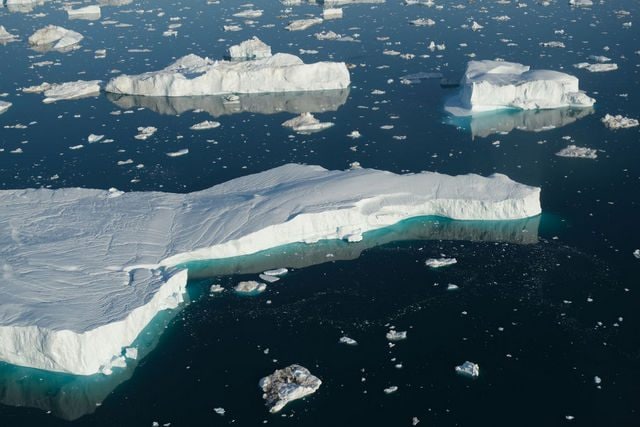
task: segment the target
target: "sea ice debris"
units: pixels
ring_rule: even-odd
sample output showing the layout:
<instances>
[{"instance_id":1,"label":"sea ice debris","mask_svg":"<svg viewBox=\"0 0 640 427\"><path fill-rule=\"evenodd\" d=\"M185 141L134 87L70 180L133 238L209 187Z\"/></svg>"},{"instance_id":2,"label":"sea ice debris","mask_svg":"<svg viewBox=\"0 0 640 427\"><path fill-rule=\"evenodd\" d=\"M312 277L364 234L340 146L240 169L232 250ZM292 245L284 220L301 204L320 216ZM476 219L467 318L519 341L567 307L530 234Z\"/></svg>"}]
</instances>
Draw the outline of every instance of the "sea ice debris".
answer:
<instances>
[{"instance_id":1,"label":"sea ice debris","mask_svg":"<svg viewBox=\"0 0 640 427\"><path fill-rule=\"evenodd\" d=\"M426 260L425 264L429 267L434 268L438 268L452 265L457 263L457 259L455 258L431 258Z\"/></svg>"},{"instance_id":2,"label":"sea ice debris","mask_svg":"<svg viewBox=\"0 0 640 427\"><path fill-rule=\"evenodd\" d=\"M282 123L282 126L287 127L293 129L296 133L307 134L317 132L328 128L334 125L332 122L321 122L313 116L313 114L307 112L303 113L296 117L288 120Z\"/></svg>"},{"instance_id":3,"label":"sea ice debris","mask_svg":"<svg viewBox=\"0 0 640 427\"><path fill-rule=\"evenodd\" d=\"M284 406L290 402L304 397L316 392L322 383L320 379L311 374L309 370L298 364L294 364L276 371L272 374L261 379L259 385L263 392L263 397L270 412L273 413L279 412Z\"/></svg>"},{"instance_id":4,"label":"sea ice debris","mask_svg":"<svg viewBox=\"0 0 640 427\"><path fill-rule=\"evenodd\" d=\"M639 126L639 120L627 117L623 117L622 115L614 115L606 114L601 120L607 128L612 129L621 129L635 127Z\"/></svg>"},{"instance_id":5,"label":"sea ice debris","mask_svg":"<svg viewBox=\"0 0 640 427\"><path fill-rule=\"evenodd\" d=\"M573 145L569 145L556 153L557 156L564 157L573 158L596 159L597 157L597 150L586 147L580 147Z\"/></svg>"},{"instance_id":6,"label":"sea ice debris","mask_svg":"<svg viewBox=\"0 0 640 427\"><path fill-rule=\"evenodd\" d=\"M398 331L391 329L386 335L387 340L392 341L398 341L403 340L407 338L407 332L405 331Z\"/></svg>"},{"instance_id":7,"label":"sea ice debris","mask_svg":"<svg viewBox=\"0 0 640 427\"><path fill-rule=\"evenodd\" d=\"M62 100L70 100L88 97L97 95L100 91L100 85L101 81L99 80L87 81L79 80L77 81L49 85L49 88L44 91L45 98L42 102L46 103L50 103Z\"/></svg>"},{"instance_id":8,"label":"sea ice debris","mask_svg":"<svg viewBox=\"0 0 640 427\"><path fill-rule=\"evenodd\" d=\"M256 281L240 281L233 289L238 293L248 295L255 295L261 293L266 290L267 285Z\"/></svg>"},{"instance_id":9,"label":"sea ice debris","mask_svg":"<svg viewBox=\"0 0 640 427\"><path fill-rule=\"evenodd\" d=\"M479 365L469 361L465 361L463 364L455 367L455 371L460 374L466 376L470 377L475 378L479 376Z\"/></svg>"}]
</instances>

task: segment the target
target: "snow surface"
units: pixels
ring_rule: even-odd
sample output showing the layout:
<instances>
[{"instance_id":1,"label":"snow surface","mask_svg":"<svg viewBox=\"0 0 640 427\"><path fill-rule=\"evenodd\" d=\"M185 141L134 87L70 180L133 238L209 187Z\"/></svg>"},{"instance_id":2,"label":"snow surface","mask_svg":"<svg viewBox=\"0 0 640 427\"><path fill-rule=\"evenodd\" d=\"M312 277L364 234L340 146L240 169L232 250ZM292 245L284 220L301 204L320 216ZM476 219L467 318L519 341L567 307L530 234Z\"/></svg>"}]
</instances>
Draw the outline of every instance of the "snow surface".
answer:
<instances>
[{"instance_id":1,"label":"snow surface","mask_svg":"<svg viewBox=\"0 0 640 427\"><path fill-rule=\"evenodd\" d=\"M264 391L263 396L271 413L279 412L288 403L295 400L300 399L317 391L322 383L320 379L311 374L309 370L297 364L293 364L283 369L277 370L272 374L261 379L258 386Z\"/></svg>"},{"instance_id":2,"label":"snow surface","mask_svg":"<svg viewBox=\"0 0 640 427\"><path fill-rule=\"evenodd\" d=\"M480 112L511 108L526 110L545 109L568 107L591 107L596 101L579 90L579 78L564 73L547 70L530 70L530 67L517 63L498 61L485 60L483 61L470 61L461 82L461 90L458 99L452 100L451 105L447 105L447 111L455 115L469 115Z\"/></svg>"},{"instance_id":3,"label":"snow surface","mask_svg":"<svg viewBox=\"0 0 640 427\"><path fill-rule=\"evenodd\" d=\"M433 173L402 175L368 169L328 171L320 167L290 164L264 172L236 179L203 191L186 194L106 191L75 188L11 190L0 190L0 254L3 282L0 293L0 360L18 365L81 375L94 374L111 365L134 340L159 311L181 304L187 280L186 263L246 255L292 243L344 238L355 231L364 232L385 227L411 217L433 215L463 220L502 220L526 218L540 214L540 189L516 183L505 176L497 174L487 178L476 175L450 176Z\"/></svg>"},{"instance_id":4,"label":"snow surface","mask_svg":"<svg viewBox=\"0 0 640 427\"><path fill-rule=\"evenodd\" d=\"M267 58L245 61L214 61L191 54L181 58L162 70L133 76L123 75L113 79L106 85L106 91L121 94L152 96L189 96L212 95L232 93L256 93L327 90L343 89L350 85L350 77L346 64L335 62L319 62L305 65L302 60L294 55L279 53Z\"/></svg>"}]
</instances>

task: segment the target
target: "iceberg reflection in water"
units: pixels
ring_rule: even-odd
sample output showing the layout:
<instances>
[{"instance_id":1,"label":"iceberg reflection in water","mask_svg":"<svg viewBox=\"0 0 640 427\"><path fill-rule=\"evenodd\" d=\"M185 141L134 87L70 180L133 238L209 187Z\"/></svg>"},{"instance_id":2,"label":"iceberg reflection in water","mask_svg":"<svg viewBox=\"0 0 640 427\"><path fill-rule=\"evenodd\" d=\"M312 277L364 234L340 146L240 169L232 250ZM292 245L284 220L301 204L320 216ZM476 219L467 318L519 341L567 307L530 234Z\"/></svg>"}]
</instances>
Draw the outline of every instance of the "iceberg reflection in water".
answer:
<instances>
[{"instance_id":1,"label":"iceberg reflection in water","mask_svg":"<svg viewBox=\"0 0 640 427\"><path fill-rule=\"evenodd\" d=\"M191 280L237 274L252 274L284 266L298 269L331 261L356 259L366 250L393 242L429 240L455 240L489 242L501 242L517 244L534 244L538 242L538 232L541 216L519 220L499 221L457 221L435 217L426 217L411 219L386 228L366 233L362 241L353 243L337 240L327 240L312 244L292 244L251 255L193 263L188 266ZM131 378L140 360L154 350L164 329L187 305L182 303L177 309L160 312L133 344L139 351L138 360L129 362L127 368L115 369L111 376L98 375L78 376L48 372L0 363L0 403L5 405L36 408L45 411L50 411L54 416L67 420L74 420L94 412L101 403L118 386Z\"/></svg>"},{"instance_id":2,"label":"iceberg reflection in water","mask_svg":"<svg viewBox=\"0 0 640 427\"><path fill-rule=\"evenodd\" d=\"M186 97L157 97L130 95L122 95L107 93L107 98L121 109L128 109L142 107L163 115L179 115L189 111L198 110L204 111L215 117L247 112L267 115L283 112L298 114L306 112L317 113L336 110L346 103L349 93L349 88L327 91L295 92L274 93L262 94L238 94L236 102L229 102L226 96L221 95Z\"/></svg>"},{"instance_id":3,"label":"iceberg reflection in water","mask_svg":"<svg viewBox=\"0 0 640 427\"><path fill-rule=\"evenodd\" d=\"M503 133L508 133L514 130L518 130L530 132L540 132L565 126L594 113L593 107L584 108L575 108L569 107L565 108L534 110L522 110L508 109L491 112L481 113L469 116L452 116L447 119L447 123L469 130L473 138L478 137L487 137L494 134Z\"/></svg>"}]
</instances>

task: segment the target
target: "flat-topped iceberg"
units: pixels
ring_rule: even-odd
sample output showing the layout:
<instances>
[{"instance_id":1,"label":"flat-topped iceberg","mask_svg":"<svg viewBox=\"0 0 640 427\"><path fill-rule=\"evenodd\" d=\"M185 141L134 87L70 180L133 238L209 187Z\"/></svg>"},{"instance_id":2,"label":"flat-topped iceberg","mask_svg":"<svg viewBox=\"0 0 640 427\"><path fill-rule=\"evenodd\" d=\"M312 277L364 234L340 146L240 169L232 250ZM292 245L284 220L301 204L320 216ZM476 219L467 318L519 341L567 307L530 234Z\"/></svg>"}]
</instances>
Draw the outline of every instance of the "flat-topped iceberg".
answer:
<instances>
[{"instance_id":1,"label":"flat-topped iceberg","mask_svg":"<svg viewBox=\"0 0 640 427\"><path fill-rule=\"evenodd\" d=\"M189 96L212 95L235 93L256 93L334 90L346 88L350 83L350 76L345 63L337 62L319 62L306 65L301 59L294 55L279 53L267 58L245 61L216 61L191 54L181 58L162 70L135 75L123 75L110 80L105 91L122 94L153 96Z\"/></svg>"},{"instance_id":2,"label":"flat-topped iceberg","mask_svg":"<svg viewBox=\"0 0 640 427\"><path fill-rule=\"evenodd\" d=\"M67 9L68 18L72 19L95 20L100 19L101 15L101 11L100 6L96 5L89 5L91 6L81 7L77 9Z\"/></svg>"},{"instance_id":3,"label":"flat-topped iceberg","mask_svg":"<svg viewBox=\"0 0 640 427\"><path fill-rule=\"evenodd\" d=\"M505 220L531 217L540 214L540 189L517 183L498 173L487 178L476 175L450 176L434 173L403 175L368 169L328 171L320 167L290 164L257 174L239 178L203 191L186 194L106 191L76 188L11 190L0 190L0 258L2 262L3 285L0 291L0 360L23 366L82 375L97 373L117 360L159 311L176 307L181 303L186 284L188 263L246 255L292 243L311 243L327 239L342 239L357 231L361 233L386 227L412 217L433 215L463 220Z\"/></svg>"},{"instance_id":4,"label":"flat-topped iceberg","mask_svg":"<svg viewBox=\"0 0 640 427\"><path fill-rule=\"evenodd\" d=\"M447 107L447 111L455 115L468 115L487 111L512 108L524 110L547 109L567 107L590 107L596 102L579 89L579 79L566 73L548 70L530 70L530 67L517 63L499 61L485 60L483 61L470 61L461 82L461 89L458 100L454 100Z\"/></svg>"}]
</instances>

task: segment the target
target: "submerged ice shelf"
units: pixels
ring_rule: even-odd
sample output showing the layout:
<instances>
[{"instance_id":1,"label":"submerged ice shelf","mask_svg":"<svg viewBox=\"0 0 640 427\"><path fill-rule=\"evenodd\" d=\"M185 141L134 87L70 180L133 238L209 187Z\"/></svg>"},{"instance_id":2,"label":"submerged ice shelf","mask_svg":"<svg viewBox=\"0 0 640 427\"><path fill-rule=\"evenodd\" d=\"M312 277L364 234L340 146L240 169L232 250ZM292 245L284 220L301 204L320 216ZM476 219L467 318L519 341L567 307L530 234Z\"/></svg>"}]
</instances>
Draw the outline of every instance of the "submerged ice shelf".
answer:
<instances>
[{"instance_id":1,"label":"submerged ice shelf","mask_svg":"<svg viewBox=\"0 0 640 427\"><path fill-rule=\"evenodd\" d=\"M367 169L328 171L320 167L290 164L254 175L239 178L203 191L186 194L73 189L0 190L0 247L4 284L0 292L0 360L23 366L82 375L95 374L120 356L159 311L179 306L186 286L188 263L246 255L295 242L311 243L327 239L343 239L351 235L385 227L411 217L433 215L462 220L507 220L531 217L540 214L539 188L518 184L502 174L486 178L476 175L450 176L433 173L402 175Z\"/></svg>"}]
</instances>

